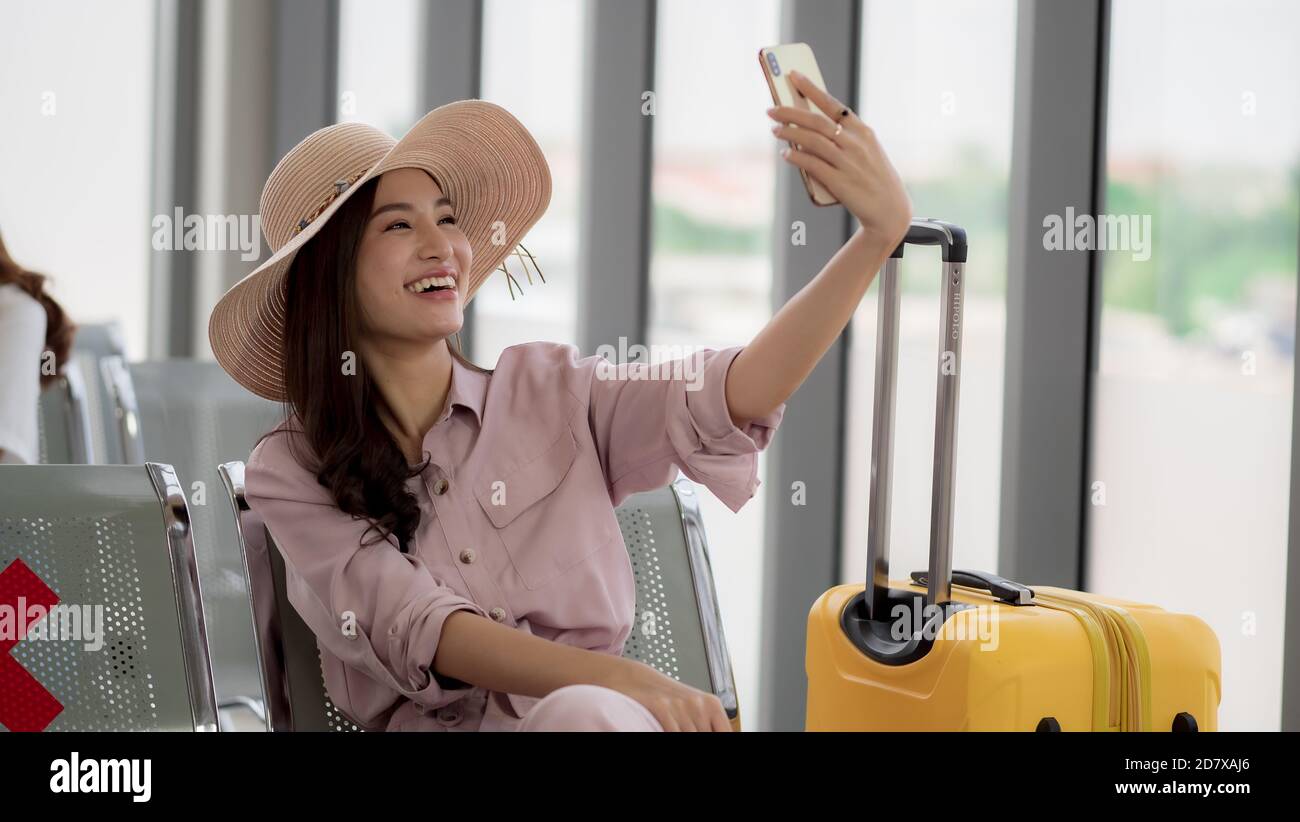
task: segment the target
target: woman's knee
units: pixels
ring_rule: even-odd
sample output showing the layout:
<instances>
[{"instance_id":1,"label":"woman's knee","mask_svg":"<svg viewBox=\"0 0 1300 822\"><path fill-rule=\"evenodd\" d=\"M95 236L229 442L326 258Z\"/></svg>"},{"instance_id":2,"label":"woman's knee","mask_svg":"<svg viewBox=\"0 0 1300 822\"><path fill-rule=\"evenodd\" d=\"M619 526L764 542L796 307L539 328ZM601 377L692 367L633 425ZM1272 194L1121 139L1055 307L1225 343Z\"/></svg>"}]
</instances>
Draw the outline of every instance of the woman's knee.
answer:
<instances>
[{"instance_id":1,"label":"woman's knee","mask_svg":"<svg viewBox=\"0 0 1300 822\"><path fill-rule=\"evenodd\" d=\"M662 727L649 711L630 697L612 689L590 684L580 684L562 687L550 693L536 704L522 720L519 731L662 731Z\"/></svg>"}]
</instances>

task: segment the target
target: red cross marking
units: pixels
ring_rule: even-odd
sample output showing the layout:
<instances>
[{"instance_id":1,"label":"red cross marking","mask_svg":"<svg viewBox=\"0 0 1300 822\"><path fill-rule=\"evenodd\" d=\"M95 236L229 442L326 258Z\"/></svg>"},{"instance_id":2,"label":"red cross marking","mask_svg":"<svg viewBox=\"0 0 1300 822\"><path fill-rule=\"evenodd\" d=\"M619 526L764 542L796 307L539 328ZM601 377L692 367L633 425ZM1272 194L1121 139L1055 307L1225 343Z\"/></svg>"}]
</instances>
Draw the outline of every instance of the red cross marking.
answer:
<instances>
[{"instance_id":1,"label":"red cross marking","mask_svg":"<svg viewBox=\"0 0 1300 822\"><path fill-rule=\"evenodd\" d=\"M27 616L18 609L25 611L33 605L41 605L47 611L60 601L58 595L47 585L20 559L15 559L0 575L0 609L11 611L14 616L14 624L22 634L14 637L0 634L0 723L13 732L42 732L63 710L64 706L27 671L10 653L32 626L24 624Z\"/></svg>"}]
</instances>

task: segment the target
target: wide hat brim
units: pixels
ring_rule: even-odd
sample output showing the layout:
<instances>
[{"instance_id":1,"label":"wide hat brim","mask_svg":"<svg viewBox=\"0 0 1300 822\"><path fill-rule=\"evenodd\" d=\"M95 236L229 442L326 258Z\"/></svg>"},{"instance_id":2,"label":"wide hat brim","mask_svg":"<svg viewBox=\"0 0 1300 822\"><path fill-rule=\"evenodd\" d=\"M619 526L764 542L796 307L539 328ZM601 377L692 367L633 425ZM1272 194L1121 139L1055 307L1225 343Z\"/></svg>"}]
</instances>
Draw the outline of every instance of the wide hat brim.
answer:
<instances>
[{"instance_id":1,"label":"wide hat brim","mask_svg":"<svg viewBox=\"0 0 1300 822\"><path fill-rule=\"evenodd\" d=\"M503 107L483 100L462 100L443 105L424 116L373 165L258 268L229 289L214 307L209 322L208 337L217 362L239 383L260 397L281 403L286 400L282 368L287 273L298 250L311 240L362 184L396 168L422 168L434 176L454 204L457 222L469 241L473 256L465 287L466 302L513 251L547 208L551 194L551 175L545 156L528 130Z\"/></svg>"}]
</instances>

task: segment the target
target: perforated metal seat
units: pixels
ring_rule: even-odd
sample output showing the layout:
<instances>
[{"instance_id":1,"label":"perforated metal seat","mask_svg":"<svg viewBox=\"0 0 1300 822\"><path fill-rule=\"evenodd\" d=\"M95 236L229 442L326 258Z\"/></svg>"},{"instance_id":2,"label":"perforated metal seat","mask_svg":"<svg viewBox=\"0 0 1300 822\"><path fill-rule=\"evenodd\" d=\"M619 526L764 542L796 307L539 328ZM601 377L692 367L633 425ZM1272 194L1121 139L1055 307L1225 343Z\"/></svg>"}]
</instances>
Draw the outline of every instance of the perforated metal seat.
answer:
<instances>
[{"instance_id":1,"label":"perforated metal seat","mask_svg":"<svg viewBox=\"0 0 1300 822\"><path fill-rule=\"evenodd\" d=\"M54 383L40 393L38 419L39 459L42 464L85 464L92 461L93 455L85 379L80 363L74 359L66 363Z\"/></svg>"},{"instance_id":2,"label":"perforated metal seat","mask_svg":"<svg viewBox=\"0 0 1300 822\"><path fill-rule=\"evenodd\" d=\"M254 396L234 382L216 363L186 360L134 363L111 357L103 362L125 455L132 462L164 459L173 465L188 497L199 572L210 622L209 638L218 700L223 707L243 705L260 714L263 700L248 588L236 524L228 514L217 466L225 460L247 457L261 435L275 427L284 413L279 405Z\"/></svg>"},{"instance_id":3,"label":"perforated metal seat","mask_svg":"<svg viewBox=\"0 0 1300 822\"><path fill-rule=\"evenodd\" d=\"M739 713L730 660L725 641L695 489L683 476L667 487L631 496L616 511L632 563L638 593L633 630L625 645L624 656L649 664L666 675L718 696L734 728L739 731ZM325 690L318 647L314 636L287 599L283 560L259 517L247 505L244 497L243 462L231 462L220 469L238 519L248 570L267 697L267 719L270 730L358 731L357 726L332 704Z\"/></svg>"},{"instance_id":4,"label":"perforated metal seat","mask_svg":"<svg viewBox=\"0 0 1300 822\"><path fill-rule=\"evenodd\" d=\"M114 424L114 413L108 387L103 376L101 364L107 357L124 357L124 344L120 327L115 321L101 324L79 325L74 338L72 356L80 368L85 384L85 395L91 452L88 462L96 464L125 464L120 437Z\"/></svg>"},{"instance_id":5,"label":"perforated metal seat","mask_svg":"<svg viewBox=\"0 0 1300 822\"><path fill-rule=\"evenodd\" d=\"M25 684L0 691L0 726L12 730L112 731L133 730L216 731L217 715L199 586L183 493L170 465L152 464L137 466L0 466L0 605L14 618L21 602L28 611L35 604L62 611L45 615L37 630L0 631L0 666L10 666L7 681Z\"/></svg>"},{"instance_id":6,"label":"perforated metal seat","mask_svg":"<svg viewBox=\"0 0 1300 822\"><path fill-rule=\"evenodd\" d=\"M696 489L687 478L681 476L667 487L630 496L616 512L633 568L637 591L634 625L622 655L635 659L687 684L718 696L734 727L739 730L739 709L729 654L726 645Z\"/></svg>"},{"instance_id":7,"label":"perforated metal seat","mask_svg":"<svg viewBox=\"0 0 1300 822\"><path fill-rule=\"evenodd\" d=\"M102 359L122 353L121 336L116 324L78 326L71 357L55 383L42 392L39 402L38 427L40 447L39 461L43 464L114 464L122 462L120 437L107 426L112 414L100 365Z\"/></svg>"}]
</instances>

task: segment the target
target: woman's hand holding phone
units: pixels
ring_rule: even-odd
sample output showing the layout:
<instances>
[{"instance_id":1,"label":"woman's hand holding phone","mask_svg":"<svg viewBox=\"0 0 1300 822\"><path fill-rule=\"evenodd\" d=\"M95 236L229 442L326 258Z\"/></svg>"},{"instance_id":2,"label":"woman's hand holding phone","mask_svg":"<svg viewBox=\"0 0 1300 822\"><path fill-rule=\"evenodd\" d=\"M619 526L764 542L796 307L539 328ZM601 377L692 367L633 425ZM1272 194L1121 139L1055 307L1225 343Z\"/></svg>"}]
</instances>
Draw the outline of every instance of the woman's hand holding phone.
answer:
<instances>
[{"instance_id":1,"label":"woman's hand holding phone","mask_svg":"<svg viewBox=\"0 0 1300 822\"><path fill-rule=\"evenodd\" d=\"M791 83L829 117L843 126L837 135L835 122L828 122L813 112L787 106L774 106L767 114L778 123L772 128L775 138L792 142L798 147L785 149L781 154L788 162L805 171L829 190L858 220L865 234L891 249L906 235L912 216L910 200L898 174L882 148L873 130L844 105L810 81L805 75L792 70L789 74Z\"/></svg>"},{"instance_id":2,"label":"woman's hand holding phone","mask_svg":"<svg viewBox=\"0 0 1300 822\"><path fill-rule=\"evenodd\" d=\"M911 203L898 175L873 132L850 109L828 93L809 44L789 43L761 48L757 57L775 105L767 112L778 124L772 128L775 137L792 144L782 156L799 170L812 202L817 206L844 205L859 221L860 227L809 282L788 300L731 363L724 392L732 419L754 419L773 411L793 395L844 331L878 271L905 236L911 221Z\"/></svg>"}]
</instances>

